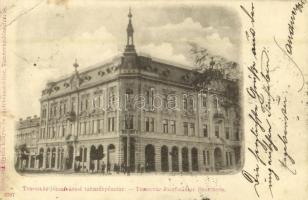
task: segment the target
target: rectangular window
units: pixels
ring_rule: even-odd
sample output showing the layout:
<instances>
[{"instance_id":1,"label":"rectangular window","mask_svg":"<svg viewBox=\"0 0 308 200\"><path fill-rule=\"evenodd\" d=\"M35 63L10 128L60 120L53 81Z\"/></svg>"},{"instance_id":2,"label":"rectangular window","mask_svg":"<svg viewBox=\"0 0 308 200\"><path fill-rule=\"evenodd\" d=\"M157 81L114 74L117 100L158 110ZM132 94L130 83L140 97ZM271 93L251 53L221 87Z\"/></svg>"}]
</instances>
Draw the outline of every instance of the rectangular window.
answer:
<instances>
[{"instance_id":1,"label":"rectangular window","mask_svg":"<svg viewBox=\"0 0 308 200\"><path fill-rule=\"evenodd\" d=\"M83 133L86 134L87 134L87 122L84 122L84 129Z\"/></svg>"},{"instance_id":2,"label":"rectangular window","mask_svg":"<svg viewBox=\"0 0 308 200\"><path fill-rule=\"evenodd\" d=\"M134 125L133 127L134 123L133 124L134 121L134 116L132 115L125 115L125 129L133 129Z\"/></svg>"},{"instance_id":3,"label":"rectangular window","mask_svg":"<svg viewBox=\"0 0 308 200\"><path fill-rule=\"evenodd\" d=\"M206 108L207 106L207 100L206 96L202 96L202 104L203 108Z\"/></svg>"},{"instance_id":4,"label":"rectangular window","mask_svg":"<svg viewBox=\"0 0 308 200\"><path fill-rule=\"evenodd\" d=\"M146 132L149 132L150 130L150 121L149 117L146 117L145 120L145 128Z\"/></svg>"},{"instance_id":5,"label":"rectangular window","mask_svg":"<svg viewBox=\"0 0 308 200\"><path fill-rule=\"evenodd\" d=\"M69 129L69 134L71 135L73 131L73 126L74 125L70 124Z\"/></svg>"},{"instance_id":6,"label":"rectangular window","mask_svg":"<svg viewBox=\"0 0 308 200\"><path fill-rule=\"evenodd\" d=\"M146 97L145 101L146 105L146 109L147 107L150 111L151 110L153 109L154 101L154 88L150 88L148 89L147 89L145 93Z\"/></svg>"},{"instance_id":7,"label":"rectangular window","mask_svg":"<svg viewBox=\"0 0 308 200\"><path fill-rule=\"evenodd\" d=\"M240 138L239 133L239 129L237 129L235 135L235 139L238 141Z\"/></svg>"},{"instance_id":8,"label":"rectangular window","mask_svg":"<svg viewBox=\"0 0 308 200\"><path fill-rule=\"evenodd\" d=\"M188 123L186 122L183 123L184 135L187 136L188 134Z\"/></svg>"},{"instance_id":9,"label":"rectangular window","mask_svg":"<svg viewBox=\"0 0 308 200\"><path fill-rule=\"evenodd\" d=\"M108 118L108 132L111 132L111 125L112 127L111 122L111 118Z\"/></svg>"},{"instance_id":10,"label":"rectangular window","mask_svg":"<svg viewBox=\"0 0 308 200\"><path fill-rule=\"evenodd\" d=\"M115 131L115 117L112 117L112 131Z\"/></svg>"},{"instance_id":11,"label":"rectangular window","mask_svg":"<svg viewBox=\"0 0 308 200\"><path fill-rule=\"evenodd\" d=\"M104 132L104 120L102 118L100 121L100 130L99 128L101 134L102 133Z\"/></svg>"},{"instance_id":12,"label":"rectangular window","mask_svg":"<svg viewBox=\"0 0 308 200\"><path fill-rule=\"evenodd\" d=\"M50 107L49 118L51 118L53 113L53 109L54 108Z\"/></svg>"},{"instance_id":13,"label":"rectangular window","mask_svg":"<svg viewBox=\"0 0 308 200\"><path fill-rule=\"evenodd\" d=\"M72 100L71 107L71 111L75 112L76 107L76 103L75 100Z\"/></svg>"},{"instance_id":14,"label":"rectangular window","mask_svg":"<svg viewBox=\"0 0 308 200\"><path fill-rule=\"evenodd\" d=\"M101 103L101 108L105 109L107 105L107 103L105 103L105 99L104 92L101 96L101 101L100 105Z\"/></svg>"},{"instance_id":15,"label":"rectangular window","mask_svg":"<svg viewBox=\"0 0 308 200\"><path fill-rule=\"evenodd\" d=\"M90 119L88 122L88 126L87 129L88 127L87 132L88 134L92 134L92 124Z\"/></svg>"},{"instance_id":16,"label":"rectangular window","mask_svg":"<svg viewBox=\"0 0 308 200\"><path fill-rule=\"evenodd\" d=\"M208 150L207 153L207 164L210 165L210 155Z\"/></svg>"},{"instance_id":17,"label":"rectangular window","mask_svg":"<svg viewBox=\"0 0 308 200\"><path fill-rule=\"evenodd\" d=\"M194 110L194 100L193 96L190 96L189 99L189 110L192 111Z\"/></svg>"},{"instance_id":18,"label":"rectangular window","mask_svg":"<svg viewBox=\"0 0 308 200\"><path fill-rule=\"evenodd\" d=\"M215 128L215 135L218 139L219 137L219 126L216 125Z\"/></svg>"},{"instance_id":19,"label":"rectangular window","mask_svg":"<svg viewBox=\"0 0 308 200\"><path fill-rule=\"evenodd\" d=\"M203 135L204 137L208 137L208 128L207 124L204 124L203 127Z\"/></svg>"},{"instance_id":20,"label":"rectangular window","mask_svg":"<svg viewBox=\"0 0 308 200\"><path fill-rule=\"evenodd\" d=\"M170 121L171 133L174 134L176 133L176 124L174 120L172 120Z\"/></svg>"},{"instance_id":21,"label":"rectangular window","mask_svg":"<svg viewBox=\"0 0 308 200\"><path fill-rule=\"evenodd\" d=\"M145 100L146 106L149 106L150 104L150 91L148 90L146 90L145 94L146 92L146 99Z\"/></svg>"},{"instance_id":22,"label":"rectangular window","mask_svg":"<svg viewBox=\"0 0 308 200\"><path fill-rule=\"evenodd\" d=\"M108 130L109 132L113 132L115 127L114 121L115 123L114 119L116 119L114 117L110 117L109 119L108 117Z\"/></svg>"},{"instance_id":23,"label":"rectangular window","mask_svg":"<svg viewBox=\"0 0 308 200\"><path fill-rule=\"evenodd\" d=\"M96 98L95 96L92 100L92 103L93 111L96 107Z\"/></svg>"},{"instance_id":24,"label":"rectangular window","mask_svg":"<svg viewBox=\"0 0 308 200\"><path fill-rule=\"evenodd\" d=\"M82 100L79 102L81 103L80 108L81 111L83 111L83 107L84 101Z\"/></svg>"},{"instance_id":25,"label":"rectangular window","mask_svg":"<svg viewBox=\"0 0 308 200\"><path fill-rule=\"evenodd\" d=\"M226 127L225 130L225 135L226 139L229 139L230 138L229 131L229 127Z\"/></svg>"},{"instance_id":26,"label":"rectangular window","mask_svg":"<svg viewBox=\"0 0 308 200\"><path fill-rule=\"evenodd\" d=\"M163 120L163 133L168 133L168 120Z\"/></svg>"},{"instance_id":27,"label":"rectangular window","mask_svg":"<svg viewBox=\"0 0 308 200\"><path fill-rule=\"evenodd\" d=\"M88 110L88 101L90 100L86 99L85 102L85 110Z\"/></svg>"},{"instance_id":28,"label":"rectangular window","mask_svg":"<svg viewBox=\"0 0 308 200\"><path fill-rule=\"evenodd\" d=\"M60 113L60 117L62 114L62 104L60 104L59 111Z\"/></svg>"},{"instance_id":29,"label":"rectangular window","mask_svg":"<svg viewBox=\"0 0 308 200\"><path fill-rule=\"evenodd\" d=\"M66 103L64 103L63 106L63 114L67 113L66 112Z\"/></svg>"},{"instance_id":30,"label":"rectangular window","mask_svg":"<svg viewBox=\"0 0 308 200\"><path fill-rule=\"evenodd\" d=\"M67 126L63 125L62 130L62 137L64 137L66 133L66 127Z\"/></svg>"},{"instance_id":31,"label":"rectangular window","mask_svg":"<svg viewBox=\"0 0 308 200\"><path fill-rule=\"evenodd\" d=\"M115 104L115 98L116 100L115 93L115 86L110 88L109 87L108 101L109 107L113 107Z\"/></svg>"},{"instance_id":32,"label":"rectangular window","mask_svg":"<svg viewBox=\"0 0 308 200\"><path fill-rule=\"evenodd\" d=\"M45 107L42 111L42 117L44 117L45 119L46 115L46 109Z\"/></svg>"},{"instance_id":33,"label":"rectangular window","mask_svg":"<svg viewBox=\"0 0 308 200\"><path fill-rule=\"evenodd\" d=\"M92 134L94 134L96 129L95 128L95 120L92 120L92 128L91 126L92 130L91 129Z\"/></svg>"},{"instance_id":34,"label":"rectangular window","mask_svg":"<svg viewBox=\"0 0 308 200\"><path fill-rule=\"evenodd\" d=\"M231 166L233 165L232 158L232 154L233 153L229 152L229 157L230 161L229 162Z\"/></svg>"},{"instance_id":35,"label":"rectangular window","mask_svg":"<svg viewBox=\"0 0 308 200\"><path fill-rule=\"evenodd\" d=\"M168 95L167 94L163 94L163 108L168 109Z\"/></svg>"},{"instance_id":36,"label":"rectangular window","mask_svg":"<svg viewBox=\"0 0 308 200\"><path fill-rule=\"evenodd\" d=\"M194 123L190 123L190 134L191 136L195 136L195 124Z\"/></svg>"},{"instance_id":37,"label":"rectangular window","mask_svg":"<svg viewBox=\"0 0 308 200\"><path fill-rule=\"evenodd\" d=\"M206 165L206 153L203 149L203 164Z\"/></svg>"},{"instance_id":38,"label":"rectangular window","mask_svg":"<svg viewBox=\"0 0 308 200\"><path fill-rule=\"evenodd\" d=\"M176 107L176 97L175 92L172 92L172 93L168 95L168 109L175 109Z\"/></svg>"},{"instance_id":39,"label":"rectangular window","mask_svg":"<svg viewBox=\"0 0 308 200\"><path fill-rule=\"evenodd\" d=\"M101 132L100 125L100 121L99 118L96 122L97 126L96 124L96 132L99 133Z\"/></svg>"},{"instance_id":40,"label":"rectangular window","mask_svg":"<svg viewBox=\"0 0 308 200\"><path fill-rule=\"evenodd\" d=\"M185 93L183 96L183 109L186 110L187 110L188 106L188 101L187 96Z\"/></svg>"},{"instance_id":41,"label":"rectangular window","mask_svg":"<svg viewBox=\"0 0 308 200\"><path fill-rule=\"evenodd\" d=\"M154 132L155 128L154 129L155 125L154 118L151 118L150 127L150 131L153 132Z\"/></svg>"},{"instance_id":42,"label":"rectangular window","mask_svg":"<svg viewBox=\"0 0 308 200\"><path fill-rule=\"evenodd\" d=\"M97 99L97 107L100 108L101 106L101 96L98 96Z\"/></svg>"},{"instance_id":43,"label":"rectangular window","mask_svg":"<svg viewBox=\"0 0 308 200\"><path fill-rule=\"evenodd\" d=\"M52 127L52 138L55 138L56 134L56 128L54 127Z\"/></svg>"},{"instance_id":44,"label":"rectangular window","mask_svg":"<svg viewBox=\"0 0 308 200\"><path fill-rule=\"evenodd\" d=\"M83 133L84 129L83 126L83 122L80 122L79 125L80 135L81 135L85 134Z\"/></svg>"},{"instance_id":45,"label":"rectangular window","mask_svg":"<svg viewBox=\"0 0 308 200\"><path fill-rule=\"evenodd\" d=\"M153 110L154 108L154 88L150 88L150 109Z\"/></svg>"}]
</instances>

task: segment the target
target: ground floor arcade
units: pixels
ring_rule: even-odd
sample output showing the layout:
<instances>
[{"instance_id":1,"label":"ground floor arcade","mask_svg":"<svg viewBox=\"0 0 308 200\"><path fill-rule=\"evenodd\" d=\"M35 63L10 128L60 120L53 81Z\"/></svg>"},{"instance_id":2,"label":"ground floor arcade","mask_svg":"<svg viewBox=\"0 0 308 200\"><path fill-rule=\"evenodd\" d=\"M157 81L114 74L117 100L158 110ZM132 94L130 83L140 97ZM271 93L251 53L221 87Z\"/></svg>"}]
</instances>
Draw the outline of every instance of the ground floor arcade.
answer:
<instances>
[{"instance_id":1,"label":"ground floor arcade","mask_svg":"<svg viewBox=\"0 0 308 200\"><path fill-rule=\"evenodd\" d=\"M240 147L236 146L229 146L221 144L206 143L202 142L176 141L148 138L141 138L137 137L129 138L129 146L126 137L120 137L116 138L91 140L82 140L74 142L53 143L39 144L36 150L31 150L26 156L17 151L16 170L46 170L63 171L68 170L82 172L100 172L109 170L113 171L116 166L128 168L132 172L142 171L147 172L215 172L226 170L232 170L240 167L241 162L240 153Z\"/></svg>"}]
</instances>

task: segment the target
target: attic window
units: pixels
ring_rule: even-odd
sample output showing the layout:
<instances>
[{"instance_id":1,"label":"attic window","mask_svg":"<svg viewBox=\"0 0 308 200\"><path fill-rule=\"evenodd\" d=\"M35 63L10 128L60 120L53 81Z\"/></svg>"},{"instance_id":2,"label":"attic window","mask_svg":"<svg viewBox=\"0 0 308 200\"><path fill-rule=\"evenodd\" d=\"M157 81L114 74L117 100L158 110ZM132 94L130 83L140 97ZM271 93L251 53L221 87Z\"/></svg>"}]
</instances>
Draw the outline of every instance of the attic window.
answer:
<instances>
[{"instance_id":1,"label":"attic window","mask_svg":"<svg viewBox=\"0 0 308 200\"><path fill-rule=\"evenodd\" d=\"M69 84L68 83L64 83L63 85L65 88L69 87Z\"/></svg>"},{"instance_id":2,"label":"attic window","mask_svg":"<svg viewBox=\"0 0 308 200\"><path fill-rule=\"evenodd\" d=\"M170 74L170 70L166 70L162 72L162 75L167 76Z\"/></svg>"},{"instance_id":3,"label":"attic window","mask_svg":"<svg viewBox=\"0 0 308 200\"><path fill-rule=\"evenodd\" d=\"M98 75L103 76L105 75L105 72L101 71L100 72L99 70Z\"/></svg>"},{"instance_id":4,"label":"attic window","mask_svg":"<svg viewBox=\"0 0 308 200\"><path fill-rule=\"evenodd\" d=\"M91 76L87 75L84 77L84 79L89 81L90 79L91 81Z\"/></svg>"},{"instance_id":5,"label":"attic window","mask_svg":"<svg viewBox=\"0 0 308 200\"><path fill-rule=\"evenodd\" d=\"M61 88L59 86L55 86L54 89L56 91L57 91Z\"/></svg>"}]
</instances>

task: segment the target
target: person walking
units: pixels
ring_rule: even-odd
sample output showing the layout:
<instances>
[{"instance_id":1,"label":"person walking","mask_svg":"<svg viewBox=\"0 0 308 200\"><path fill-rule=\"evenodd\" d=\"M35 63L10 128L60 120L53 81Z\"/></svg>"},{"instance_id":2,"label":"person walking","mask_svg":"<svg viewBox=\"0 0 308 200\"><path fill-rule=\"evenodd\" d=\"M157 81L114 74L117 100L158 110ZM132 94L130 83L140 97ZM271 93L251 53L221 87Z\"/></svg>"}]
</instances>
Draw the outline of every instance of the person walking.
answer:
<instances>
[{"instance_id":1,"label":"person walking","mask_svg":"<svg viewBox=\"0 0 308 200\"><path fill-rule=\"evenodd\" d=\"M105 174L106 165L105 164L103 160L102 165L102 173Z\"/></svg>"}]
</instances>

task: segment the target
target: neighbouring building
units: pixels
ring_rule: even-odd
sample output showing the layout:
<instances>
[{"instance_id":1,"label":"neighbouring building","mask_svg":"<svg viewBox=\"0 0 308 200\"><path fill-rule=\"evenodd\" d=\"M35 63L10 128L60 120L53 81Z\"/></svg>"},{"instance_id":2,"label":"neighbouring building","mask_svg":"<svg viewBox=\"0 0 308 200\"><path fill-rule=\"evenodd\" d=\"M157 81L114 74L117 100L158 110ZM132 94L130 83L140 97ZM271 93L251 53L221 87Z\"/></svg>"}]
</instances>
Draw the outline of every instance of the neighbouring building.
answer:
<instances>
[{"instance_id":1,"label":"neighbouring building","mask_svg":"<svg viewBox=\"0 0 308 200\"><path fill-rule=\"evenodd\" d=\"M40 127L40 118L35 115L34 117L28 117L25 119L20 119L17 124L16 130L15 141L16 141L15 146L15 150L16 154L15 158L16 162L15 163L17 168L20 169L33 169L38 167L36 159L37 153L37 145Z\"/></svg>"},{"instance_id":2,"label":"neighbouring building","mask_svg":"<svg viewBox=\"0 0 308 200\"><path fill-rule=\"evenodd\" d=\"M196 91L191 83L193 78L192 70L146 56L138 55L135 51L131 11L128 13L129 21L127 29L127 44L123 54L104 64L91 67L83 72L79 72L77 61L74 65L76 71L69 76L47 84L40 99L41 107L40 118L28 119L19 121L17 131L17 143L25 145L16 149L17 159L16 163L20 163L26 159L24 167L35 170L73 170L82 172L101 171L104 164L112 169L115 165L120 166L127 166L131 171L160 172L186 172L215 173L223 171L233 171L240 168L242 164L242 139L240 103L228 98L224 92L228 85L238 82L225 79L214 81L200 92ZM22 165L17 165L19 170Z\"/></svg>"}]
</instances>

